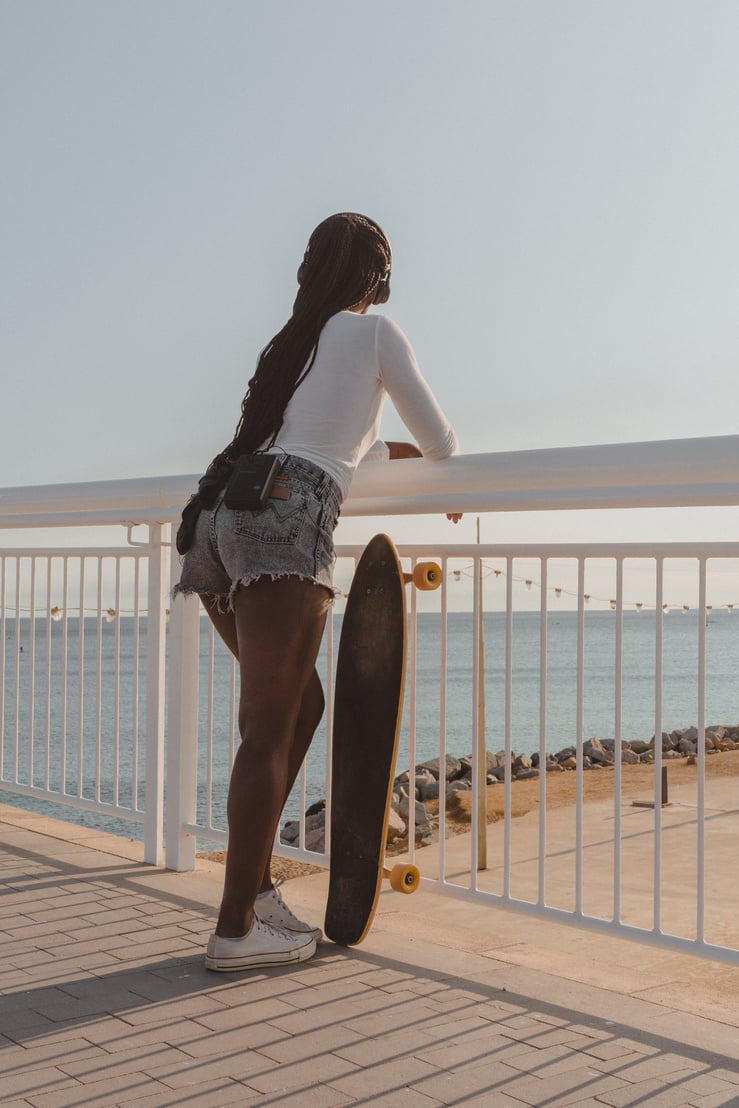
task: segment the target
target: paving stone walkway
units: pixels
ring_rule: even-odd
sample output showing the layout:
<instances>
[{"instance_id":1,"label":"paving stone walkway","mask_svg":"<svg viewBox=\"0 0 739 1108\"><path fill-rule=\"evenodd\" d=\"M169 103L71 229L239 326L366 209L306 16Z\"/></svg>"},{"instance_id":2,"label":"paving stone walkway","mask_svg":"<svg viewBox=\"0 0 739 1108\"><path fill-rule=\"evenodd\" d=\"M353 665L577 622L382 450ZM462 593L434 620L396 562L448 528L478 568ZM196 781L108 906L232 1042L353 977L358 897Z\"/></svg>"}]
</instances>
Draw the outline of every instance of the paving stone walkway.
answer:
<instances>
[{"instance_id":1,"label":"paving stone walkway","mask_svg":"<svg viewBox=\"0 0 739 1108\"><path fill-rule=\"evenodd\" d=\"M232 1104L327 1106L349 1104L424 1106L694 1105L739 1105L739 1029L718 1009L713 1019L497 958L495 951L460 939L455 945L441 921L437 941L429 940L438 898L428 893L422 935L409 916L390 912L359 949L345 950L324 942L314 960L300 967L220 976L203 969L202 954L220 891L217 873L171 874L138 862L135 846L122 858L99 836L66 838L59 823L46 821L58 837L39 831L40 822L3 807L0 818L0 1101L4 1108L82 1106L214 1106Z\"/></svg>"}]
</instances>

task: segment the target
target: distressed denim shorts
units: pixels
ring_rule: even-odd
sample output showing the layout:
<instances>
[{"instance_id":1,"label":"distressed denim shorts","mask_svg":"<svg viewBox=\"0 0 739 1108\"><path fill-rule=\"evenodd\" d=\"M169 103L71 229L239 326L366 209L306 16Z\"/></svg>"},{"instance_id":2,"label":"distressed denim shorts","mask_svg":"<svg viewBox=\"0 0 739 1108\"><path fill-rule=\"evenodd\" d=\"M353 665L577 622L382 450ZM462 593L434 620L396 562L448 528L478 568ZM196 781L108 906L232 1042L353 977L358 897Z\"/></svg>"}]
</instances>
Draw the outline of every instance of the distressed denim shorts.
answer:
<instances>
[{"instance_id":1,"label":"distressed denim shorts","mask_svg":"<svg viewBox=\"0 0 739 1108\"><path fill-rule=\"evenodd\" d=\"M193 543L183 558L181 576L172 593L204 593L223 599L230 609L237 589L265 576L274 579L287 576L296 576L324 586L334 595L332 576L334 560L333 534L339 515L341 496L337 483L315 464L294 455L287 455L272 490L279 495L270 497L265 508L257 511L227 509L221 492L212 510L202 510L197 521Z\"/></svg>"}]
</instances>

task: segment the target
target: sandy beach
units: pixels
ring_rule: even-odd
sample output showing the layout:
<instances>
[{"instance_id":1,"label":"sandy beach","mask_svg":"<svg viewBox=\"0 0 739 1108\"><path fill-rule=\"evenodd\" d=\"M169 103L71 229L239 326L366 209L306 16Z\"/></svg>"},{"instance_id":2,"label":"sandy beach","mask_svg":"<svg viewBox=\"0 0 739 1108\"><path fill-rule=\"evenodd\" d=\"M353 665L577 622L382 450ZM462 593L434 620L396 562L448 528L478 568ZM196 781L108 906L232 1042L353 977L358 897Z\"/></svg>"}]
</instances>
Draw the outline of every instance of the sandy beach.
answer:
<instances>
[{"instance_id":1,"label":"sandy beach","mask_svg":"<svg viewBox=\"0 0 739 1108\"><path fill-rule=\"evenodd\" d=\"M621 794L622 800L628 803L635 800L654 800L654 767L650 764L622 765ZM546 802L548 810L576 805L577 775L574 770L558 772L548 772L546 780ZM613 797L615 786L615 770L609 767L597 770L589 769L582 774L584 802L602 801ZM539 778L512 781L512 818L521 817L539 806ZM739 776L739 751L728 751L706 756L705 778L707 782L713 779ZM688 765L687 758L663 760L663 765L668 769L668 786L692 784L698 779L698 765ZM447 825L461 824L463 830L468 830L472 803L472 793L463 792L457 794L447 806ZM487 786L487 808L488 822L494 822L504 816L504 785Z\"/></svg>"},{"instance_id":2,"label":"sandy beach","mask_svg":"<svg viewBox=\"0 0 739 1108\"><path fill-rule=\"evenodd\" d=\"M654 797L654 770L651 764L622 765L621 794L622 805L630 805L635 801L652 802ZM546 811L568 808L575 809L577 794L577 775L575 771L548 772L546 780ZM582 779L585 806L614 801L615 770L610 768L584 771ZM538 777L511 782L512 818L517 819L536 811L540 803L540 783ZM447 837L469 832L472 806L472 792L459 792L448 802L446 814ZM710 782L714 780L739 777L739 751L727 751L722 753L707 755L705 768L706 788L710 795ZM698 777L698 766L689 764L686 758L664 760L668 773L668 789L696 785ZM275 879L284 876L287 880L320 872L323 867L287 858L275 858L273 865ZM487 822L493 824L503 819L505 808L505 786L501 783L487 787ZM200 858L224 862L225 850L199 853ZM408 849L404 840L388 848L387 855L400 855ZM438 802L427 802L426 807L430 817L438 817Z\"/></svg>"}]
</instances>

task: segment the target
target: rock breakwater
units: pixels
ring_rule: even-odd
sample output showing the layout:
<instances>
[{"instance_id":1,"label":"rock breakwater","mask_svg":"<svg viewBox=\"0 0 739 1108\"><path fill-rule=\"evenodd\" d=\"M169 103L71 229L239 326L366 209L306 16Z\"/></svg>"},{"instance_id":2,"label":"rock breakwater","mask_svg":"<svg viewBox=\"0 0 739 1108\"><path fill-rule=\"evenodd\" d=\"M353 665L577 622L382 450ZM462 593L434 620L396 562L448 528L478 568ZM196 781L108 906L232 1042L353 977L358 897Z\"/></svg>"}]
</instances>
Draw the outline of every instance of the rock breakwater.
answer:
<instances>
[{"instance_id":1,"label":"rock breakwater","mask_svg":"<svg viewBox=\"0 0 739 1108\"><path fill-rule=\"evenodd\" d=\"M438 814L440 795L443 791L448 811L452 811L456 796L472 789L472 757L446 755L445 764L436 758L417 764L412 774L406 771L394 778L386 847L388 854L401 853L408 848L412 809L416 845L427 846L438 838ZM486 784L491 786L505 782L507 762L512 782L537 778L542 770L539 753L521 754L486 751ZM679 760L696 761L700 734L696 726L661 733L662 762ZM582 766L586 771L602 771L614 767L617 753L615 739L592 737L583 743ZM321 800L309 807L305 814L305 849L321 853L325 847L326 804ZM711 726L705 729L704 743L706 756L739 749L739 724ZM621 761L623 765L653 763L655 755L655 735L649 741L623 740L621 746ZM544 769L547 773L572 773L577 767L577 747L568 746L553 754L546 754ZM288 820L281 829L280 839L284 845L296 845L300 834L300 820Z\"/></svg>"}]
</instances>

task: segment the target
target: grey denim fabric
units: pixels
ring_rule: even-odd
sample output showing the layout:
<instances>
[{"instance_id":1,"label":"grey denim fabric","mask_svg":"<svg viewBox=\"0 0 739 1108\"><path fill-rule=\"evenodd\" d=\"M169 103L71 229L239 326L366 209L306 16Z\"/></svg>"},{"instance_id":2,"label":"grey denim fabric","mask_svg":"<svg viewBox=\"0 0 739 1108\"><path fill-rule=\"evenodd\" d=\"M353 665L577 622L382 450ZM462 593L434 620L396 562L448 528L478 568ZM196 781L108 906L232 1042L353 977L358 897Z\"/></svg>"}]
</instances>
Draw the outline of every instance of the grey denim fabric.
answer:
<instances>
[{"instance_id":1,"label":"grey denim fabric","mask_svg":"<svg viewBox=\"0 0 739 1108\"><path fill-rule=\"evenodd\" d=\"M183 559L180 580L172 594L206 593L223 599L229 609L233 607L233 597L238 588L264 576L274 579L286 576L298 576L324 586L334 595L332 576L334 560L333 533L340 513L341 493L335 481L315 464L293 455L287 455L283 462L278 484L289 489L289 499L270 498L264 509L258 511L232 510L224 507L222 491L211 510L202 510L196 525L193 544Z\"/></svg>"}]
</instances>

